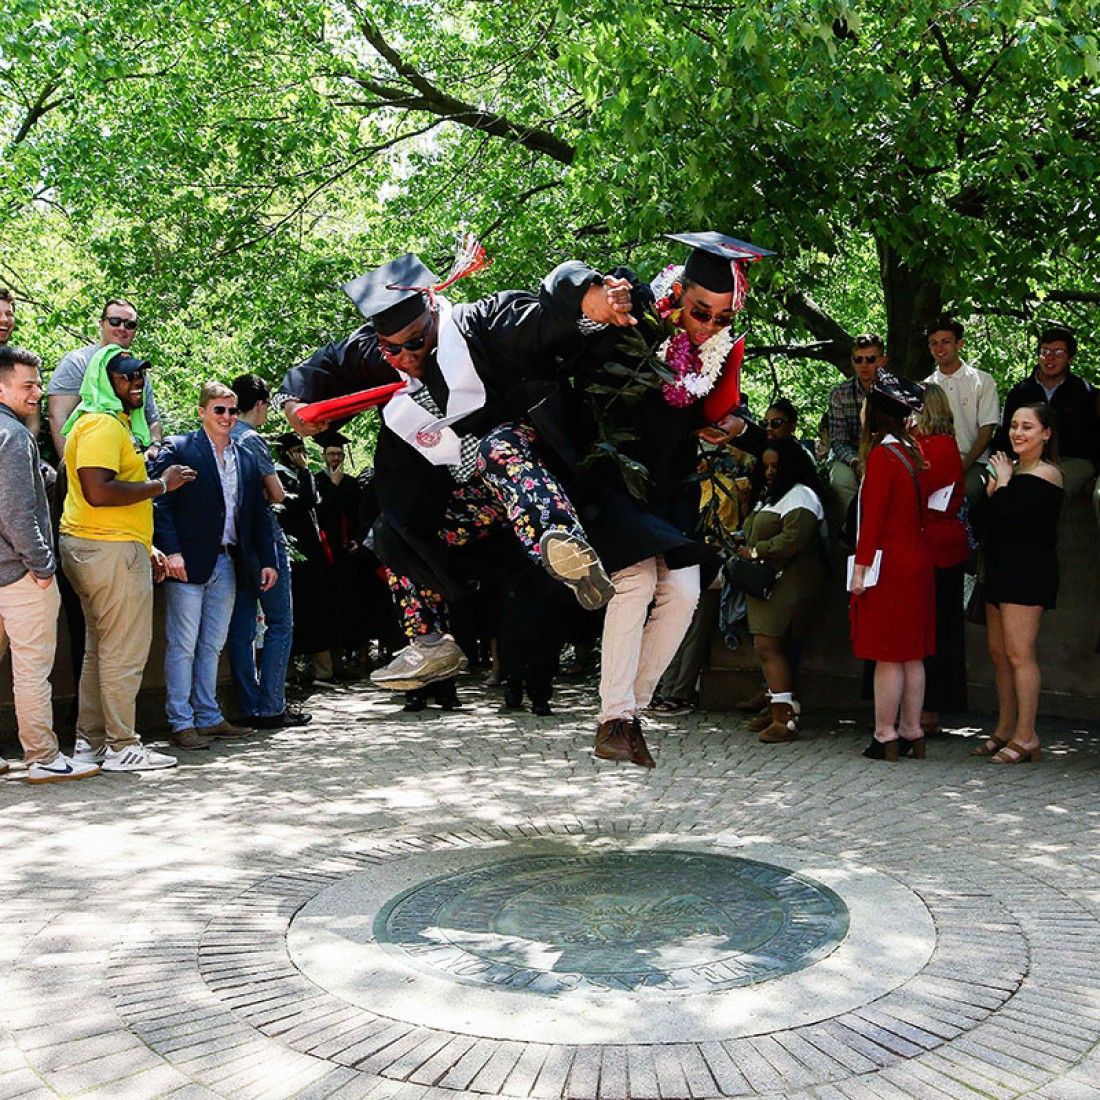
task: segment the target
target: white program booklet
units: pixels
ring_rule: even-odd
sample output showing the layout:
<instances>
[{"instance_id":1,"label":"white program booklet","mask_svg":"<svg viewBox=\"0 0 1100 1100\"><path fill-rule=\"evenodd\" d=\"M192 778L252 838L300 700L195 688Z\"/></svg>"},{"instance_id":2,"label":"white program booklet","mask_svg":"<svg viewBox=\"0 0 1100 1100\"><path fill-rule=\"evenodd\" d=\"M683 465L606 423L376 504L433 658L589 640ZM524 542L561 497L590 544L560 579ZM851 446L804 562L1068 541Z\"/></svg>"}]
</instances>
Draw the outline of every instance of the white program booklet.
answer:
<instances>
[{"instance_id":1,"label":"white program booklet","mask_svg":"<svg viewBox=\"0 0 1100 1100\"><path fill-rule=\"evenodd\" d=\"M928 498L927 505L930 510L941 512L946 512L950 502L951 497L954 487L954 483L951 483L946 486L932 493Z\"/></svg>"},{"instance_id":2,"label":"white program booklet","mask_svg":"<svg viewBox=\"0 0 1100 1100\"><path fill-rule=\"evenodd\" d=\"M877 585L879 578L883 553L881 549L876 551L872 562L865 572L864 581L864 587L869 588ZM851 592L855 562L855 555L850 555L847 560L847 579L846 584L847 590Z\"/></svg>"}]
</instances>

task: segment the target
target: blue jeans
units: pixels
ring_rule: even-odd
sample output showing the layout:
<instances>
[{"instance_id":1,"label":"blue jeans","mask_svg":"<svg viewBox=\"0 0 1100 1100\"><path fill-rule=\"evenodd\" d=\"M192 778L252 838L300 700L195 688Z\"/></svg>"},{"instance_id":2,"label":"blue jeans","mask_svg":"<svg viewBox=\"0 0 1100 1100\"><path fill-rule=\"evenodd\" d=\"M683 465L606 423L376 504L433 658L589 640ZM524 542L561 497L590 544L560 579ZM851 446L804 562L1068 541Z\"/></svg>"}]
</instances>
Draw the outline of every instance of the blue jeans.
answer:
<instances>
[{"instance_id":1,"label":"blue jeans","mask_svg":"<svg viewBox=\"0 0 1100 1100\"><path fill-rule=\"evenodd\" d=\"M215 726L224 720L216 696L219 656L226 640L236 592L234 563L228 554L219 554L211 578L204 584L167 582L165 679L167 696L166 711L172 733L192 728Z\"/></svg>"},{"instance_id":2,"label":"blue jeans","mask_svg":"<svg viewBox=\"0 0 1100 1100\"><path fill-rule=\"evenodd\" d=\"M285 710L285 681L292 645L292 611L290 566L285 547L279 539L276 544L276 564L278 579L274 586L257 597L250 586L239 586L228 631L227 650L238 706L242 715L270 717L281 715ZM265 617L265 633L259 669L255 661L256 611L257 599Z\"/></svg>"}]
</instances>

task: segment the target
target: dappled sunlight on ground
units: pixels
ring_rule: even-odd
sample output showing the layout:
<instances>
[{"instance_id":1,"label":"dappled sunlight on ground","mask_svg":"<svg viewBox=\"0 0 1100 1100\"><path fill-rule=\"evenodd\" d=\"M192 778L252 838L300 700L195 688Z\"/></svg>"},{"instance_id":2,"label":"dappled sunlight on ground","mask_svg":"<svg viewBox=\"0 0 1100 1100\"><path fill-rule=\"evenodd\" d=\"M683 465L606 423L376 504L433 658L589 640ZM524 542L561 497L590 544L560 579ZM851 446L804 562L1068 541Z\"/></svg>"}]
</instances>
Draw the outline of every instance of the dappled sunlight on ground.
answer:
<instances>
[{"instance_id":1,"label":"dappled sunlight on ground","mask_svg":"<svg viewBox=\"0 0 1100 1100\"><path fill-rule=\"evenodd\" d=\"M29 788L18 765L0 781L0 827L6 847L0 874L0 1096L19 1095L30 1081L51 1095L103 1087L103 1095L154 1096L191 1086L224 1096L360 1095L431 1100L462 1094L609 1096L636 1096L799 1095L881 1095L1033 1095L1062 1100L1100 1078L1092 1053L1100 1032L1099 727L1048 723L1040 764L1000 768L969 754L985 721L947 722L947 735L929 741L927 761L869 762L859 754L869 735L863 705L846 715L808 713L798 742L768 747L745 730L741 714L699 714L645 723L657 770L596 761L590 753L596 713L593 684L566 684L547 719L502 709L499 694L461 683L459 711L402 712L402 699L360 683L327 688L307 701L315 723L181 754L177 770ZM296 916L345 882L364 882L377 906L427 877L539 847L591 854L669 847L773 858L846 898L854 917L841 947L799 972L796 997L786 977L692 999L651 990L655 1015L587 990L591 1027L581 1040L571 1030L569 992L512 993L525 1033L497 1036L495 991L420 970L384 951L362 964L363 997L353 1004L297 970L285 943ZM541 935L458 929L471 953L514 950L525 965L555 968L562 949ZM639 955L671 968L710 964L720 942L711 926L682 915L684 933ZM370 949L373 924L353 911L345 928ZM379 1009L379 991L408 1010L417 1020L402 1024ZM646 1022L666 1028L665 1045L652 1045ZM9 730L1 743L8 760L18 755ZM413 972L431 997L411 997ZM625 903L611 895L600 903L609 913Z\"/></svg>"}]
</instances>

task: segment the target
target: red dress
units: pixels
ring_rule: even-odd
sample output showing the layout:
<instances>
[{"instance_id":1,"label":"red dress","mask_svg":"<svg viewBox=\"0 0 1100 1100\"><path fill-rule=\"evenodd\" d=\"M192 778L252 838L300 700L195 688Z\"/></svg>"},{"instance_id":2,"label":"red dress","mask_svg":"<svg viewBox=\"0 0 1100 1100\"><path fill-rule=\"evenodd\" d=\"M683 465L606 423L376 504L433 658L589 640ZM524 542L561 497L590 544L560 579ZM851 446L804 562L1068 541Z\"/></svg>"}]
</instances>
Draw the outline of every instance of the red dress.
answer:
<instances>
[{"instance_id":1,"label":"red dress","mask_svg":"<svg viewBox=\"0 0 1100 1100\"><path fill-rule=\"evenodd\" d=\"M940 434L929 436L917 436L916 441L927 464L925 480L930 494L949 485L954 485L947 509L940 511L928 508L926 514L926 531L935 567L939 569L951 568L965 561L969 554L967 534L959 515L965 493L965 477L955 436Z\"/></svg>"},{"instance_id":2,"label":"red dress","mask_svg":"<svg viewBox=\"0 0 1100 1100\"><path fill-rule=\"evenodd\" d=\"M920 497L911 474L900 458L882 443L871 450L860 492L860 518L856 552L856 565L871 566L877 550L883 551L879 583L850 600L850 621L853 650L857 658L887 662L918 661L935 652L934 570L931 549L922 528L921 504L929 494L926 471L917 469Z\"/></svg>"}]
</instances>

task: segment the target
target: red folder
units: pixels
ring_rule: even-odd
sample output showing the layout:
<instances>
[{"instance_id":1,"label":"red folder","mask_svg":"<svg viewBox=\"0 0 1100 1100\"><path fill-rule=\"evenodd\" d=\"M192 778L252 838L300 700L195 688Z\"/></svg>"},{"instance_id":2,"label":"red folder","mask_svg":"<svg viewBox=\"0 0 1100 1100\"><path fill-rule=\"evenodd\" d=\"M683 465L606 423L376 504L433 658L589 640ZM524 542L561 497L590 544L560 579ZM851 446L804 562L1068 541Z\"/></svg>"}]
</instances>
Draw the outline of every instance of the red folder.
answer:
<instances>
[{"instance_id":1,"label":"red folder","mask_svg":"<svg viewBox=\"0 0 1100 1100\"><path fill-rule=\"evenodd\" d=\"M735 341L728 356L720 377L713 389L702 400L703 420L709 424L717 423L736 409L741 404L740 378L741 368L744 355L744 336L740 336Z\"/></svg>"},{"instance_id":2,"label":"red folder","mask_svg":"<svg viewBox=\"0 0 1100 1100\"><path fill-rule=\"evenodd\" d=\"M300 406L295 412L301 419L309 423L327 422L346 419L366 409L385 404L394 395L404 389L405 382L398 381L335 398L314 402Z\"/></svg>"}]
</instances>

